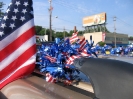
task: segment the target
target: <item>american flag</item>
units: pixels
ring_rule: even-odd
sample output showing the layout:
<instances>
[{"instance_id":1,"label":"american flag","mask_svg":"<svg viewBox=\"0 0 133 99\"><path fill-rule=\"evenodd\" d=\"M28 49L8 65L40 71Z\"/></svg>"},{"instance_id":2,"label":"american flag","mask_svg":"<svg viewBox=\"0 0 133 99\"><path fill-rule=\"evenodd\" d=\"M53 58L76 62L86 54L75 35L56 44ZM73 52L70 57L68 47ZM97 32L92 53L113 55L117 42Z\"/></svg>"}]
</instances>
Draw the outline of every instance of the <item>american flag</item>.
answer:
<instances>
[{"instance_id":1,"label":"american flag","mask_svg":"<svg viewBox=\"0 0 133 99\"><path fill-rule=\"evenodd\" d=\"M85 39L85 37L78 43L80 44L79 51L82 51L87 43Z\"/></svg>"},{"instance_id":2,"label":"american flag","mask_svg":"<svg viewBox=\"0 0 133 99\"><path fill-rule=\"evenodd\" d=\"M0 89L2 88L7 84L17 79L27 75L31 73L34 70L36 58L36 43L35 36L34 19L32 3L32 0L12 0L12 1L9 5L5 14L1 21L0 26Z\"/></svg>"},{"instance_id":3,"label":"american flag","mask_svg":"<svg viewBox=\"0 0 133 99\"><path fill-rule=\"evenodd\" d=\"M52 57L48 55L44 57L50 60L50 62L55 63L56 62L56 58Z\"/></svg>"},{"instance_id":4,"label":"american flag","mask_svg":"<svg viewBox=\"0 0 133 99\"><path fill-rule=\"evenodd\" d=\"M77 37L78 32L74 32L76 33L73 33L71 39L70 37L70 42L71 44L77 40L78 40L78 35Z\"/></svg>"},{"instance_id":5,"label":"american flag","mask_svg":"<svg viewBox=\"0 0 133 99\"><path fill-rule=\"evenodd\" d=\"M46 81L48 82L52 82L52 83L56 82L56 78L53 77L50 73L46 73Z\"/></svg>"},{"instance_id":6,"label":"american flag","mask_svg":"<svg viewBox=\"0 0 133 99\"><path fill-rule=\"evenodd\" d=\"M92 55L88 54L86 49L84 48L80 54L82 55L80 56L90 56Z\"/></svg>"},{"instance_id":7,"label":"american flag","mask_svg":"<svg viewBox=\"0 0 133 99\"><path fill-rule=\"evenodd\" d=\"M69 65L73 64L73 62L76 58L80 58L80 56L78 55L73 55L66 60L66 64Z\"/></svg>"}]
</instances>

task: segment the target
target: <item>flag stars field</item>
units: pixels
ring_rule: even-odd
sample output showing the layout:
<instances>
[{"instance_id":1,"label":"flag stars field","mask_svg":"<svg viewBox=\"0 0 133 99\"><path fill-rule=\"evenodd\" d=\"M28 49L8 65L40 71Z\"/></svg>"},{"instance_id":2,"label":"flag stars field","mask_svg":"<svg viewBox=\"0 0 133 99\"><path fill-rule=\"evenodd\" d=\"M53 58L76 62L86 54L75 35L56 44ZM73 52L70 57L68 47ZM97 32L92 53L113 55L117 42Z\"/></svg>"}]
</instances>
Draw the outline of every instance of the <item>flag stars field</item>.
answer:
<instances>
[{"instance_id":1,"label":"flag stars field","mask_svg":"<svg viewBox=\"0 0 133 99\"><path fill-rule=\"evenodd\" d=\"M24 2L23 6L24 4L27 8L28 5L28 2Z\"/></svg>"},{"instance_id":2,"label":"flag stars field","mask_svg":"<svg viewBox=\"0 0 133 99\"><path fill-rule=\"evenodd\" d=\"M4 22L1 26L3 29L7 26L5 24Z\"/></svg>"},{"instance_id":3,"label":"flag stars field","mask_svg":"<svg viewBox=\"0 0 133 99\"><path fill-rule=\"evenodd\" d=\"M23 9L22 12L23 13L25 14L27 12L26 9Z\"/></svg>"},{"instance_id":4,"label":"flag stars field","mask_svg":"<svg viewBox=\"0 0 133 99\"><path fill-rule=\"evenodd\" d=\"M15 12L15 15L18 11L19 13L18 9L19 8L13 10L15 11L12 12Z\"/></svg>"},{"instance_id":5,"label":"flag stars field","mask_svg":"<svg viewBox=\"0 0 133 99\"><path fill-rule=\"evenodd\" d=\"M13 29L15 27L14 22L12 25L11 23L9 27L11 27Z\"/></svg>"},{"instance_id":6,"label":"flag stars field","mask_svg":"<svg viewBox=\"0 0 133 99\"><path fill-rule=\"evenodd\" d=\"M21 16L20 20L23 21L25 20L25 17L23 16Z\"/></svg>"},{"instance_id":7,"label":"flag stars field","mask_svg":"<svg viewBox=\"0 0 133 99\"><path fill-rule=\"evenodd\" d=\"M6 21L8 18L7 16L3 16L5 17L2 19Z\"/></svg>"},{"instance_id":8,"label":"flag stars field","mask_svg":"<svg viewBox=\"0 0 133 99\"><path fill-rule=\"evenodd\" d=\"M10 10L11 9L7 9L6 13L7 11L7 14Z\"/></svg>"},{"instance_id":9,"label":"flag stars field","mask_svg":"<svg viewBox=\"0 0 133 99\"><path fill-rule=\"evenodd\" d=\"M16 4L17 6L21 4L20 3L19 1L16 1Z\"/></svg>"},{"instance_id":10,"label":"flag stars field","mask_svg":"<svg viewBox=\"0 0 133 99\"><path fill-rule=\"evenodd\" d=\"M17 19L16 16L12 16L12 20L15 21Z\"/></svg>"},{"instance_id":11,"label":"flag stars field","mask_svg":"<svg viewBox=\"0 0 133 99\"><path fill-rule=\"evenodd\" d=\"M4 36L4 32L2 31L0 31L0 34L1 38L3 34Z\"/></svg>"}]
</instances>

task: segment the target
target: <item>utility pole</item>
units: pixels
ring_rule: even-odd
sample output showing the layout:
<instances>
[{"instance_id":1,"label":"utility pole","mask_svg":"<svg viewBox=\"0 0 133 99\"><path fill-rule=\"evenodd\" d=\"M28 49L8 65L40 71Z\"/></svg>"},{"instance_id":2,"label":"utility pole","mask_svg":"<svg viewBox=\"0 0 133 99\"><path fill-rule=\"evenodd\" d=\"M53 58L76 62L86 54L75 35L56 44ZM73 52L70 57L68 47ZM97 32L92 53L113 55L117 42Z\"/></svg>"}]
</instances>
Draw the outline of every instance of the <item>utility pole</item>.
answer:
<instances>
[{"instance_id":1,"label":"utility pole","mask_svg":"<svg viewBox=\"0 0 133 99\"><path fill-rule=\"evenodd\" d=\"M64 28L64 40L65 38L65 26Z\"/></svg>"},{"instance_id":2,"label":"utility pole","mask_svg":"<svg viewBox=\"0 0 133 99\"><path fill-rule=\"evenodd\" d=\"M50 35L49 34L50 38L49 36L50 40L51 42L52 40L52 26L51 28L52 24L52 18L51 20L52 16L52 9L53 9L51 4L52 0L49 0L50 5L49 12L49 20L50 24L49 22Z\"/></svg>"},{"instance_id":3,"label":"utility pole","mask_svg":"<svg viewBox=\"0 0 133 99\"><path fill-rule=\"evenodd\" d=\"M114 21L113 19L114 23L114 43L116 49L116 29L115 25L116 17L114 15Z\"/></svg>"},{"instance_id":4,"label":"utility pole","mask_svg":"<svg viewBox=\"0 0 133 99\"><path fill-rule=\"evenodd\" d=\"M45 40L43 41L46 41L46 27L45 30L45 35L44 36Z\"/></svg>"}]
</instances>

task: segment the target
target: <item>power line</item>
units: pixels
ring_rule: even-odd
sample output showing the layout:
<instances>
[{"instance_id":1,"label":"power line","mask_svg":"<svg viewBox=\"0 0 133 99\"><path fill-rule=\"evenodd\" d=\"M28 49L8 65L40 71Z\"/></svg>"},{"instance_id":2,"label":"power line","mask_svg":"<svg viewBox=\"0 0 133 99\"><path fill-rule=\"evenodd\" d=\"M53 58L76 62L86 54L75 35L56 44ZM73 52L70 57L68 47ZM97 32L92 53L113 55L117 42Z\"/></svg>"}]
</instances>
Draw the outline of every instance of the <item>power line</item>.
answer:
<instances>
[{"instance_id":1,"label":"power line","mask_svg":"<svg viewBox=\"0 0 133 99\"><path fill-rule=\"evenodd\" d=\"M133 26L129 24L117 17L117 19L126 24L129 26L133 27Z\"/></svg>"},{"instance_id":2,"label":"power line","mask_svg":"<svg viewBox=\"0 0 133 99\"><path fill-rule=\"evenodd\" d=\"M82 24L70 21L60 18L58 19L68 22L77 24L82 25Z\"/></svg>"},{"instance_id":3,"label":"power line","mask_svg":"<svg viewBox=\"0 0 133 99\"><path fill-rule=\"evenodd\" d=\"M69 9L73 9L73 10L77 11L78 8L73 5L75 4L70 3L72 4L69 3L68 5L68 2L62 0L58 1L55 0L54 3L59 4L62 6L64 6ZM133 26L129 24L117 17L117 19L118 19L122 22L128 25L129 26L133 27ZM112 17L114 16L108 13L107 14L108 16L109 14L108 19L109 17L110 16L110 18L114 18ZM81 11L80 9L80 13L84 13L84 12L83 8ZM91 12L90 11L86 9L85 11L87 12ZM98 13L98 11L94 11L93 9L93 12Z\"/></svg>"},{"instance_id":4,"label":"power line","mask_svg":"<svg viewBox=\"0 0 133 99\"><path fill-rule=\"evenodd\" d=\"M59 7L63 6L66 7L67 9L74 10L75 12L78 12L83 14L83 13L86 14L85 11L87 12L89 12L90 10L87 9L86 10L83 10L83 9L82 10L81 9L79 11L76 10L78 9L78 6L75 6L76 4L70 3L68 4L68 2L63 0L58 1L58 0L55 0L53 1L53 6L54 4L59 4L55 6L59 6ZM70 23L75 23L79 25L83 25L79 23L74 22L60 18L57 18L61 20L65 21ZM129 24L123 21L124 21L117 17L118 21L124 22L123 23L127 24L128 26L132 26ZM111 14L107 13L107 15L110 15L108 16L109 19L110 17L113 18L113 15L111 15ZM97 11L93 11L93 12L99 13ZM111 16L109 17L109 16ZM60 5L61 5L61 6ZM58 7L57 7L58 8ZM84 7L85 8L85 7ZM77 17L77 16L76 16Z\"/></svg>"}]
</instances>

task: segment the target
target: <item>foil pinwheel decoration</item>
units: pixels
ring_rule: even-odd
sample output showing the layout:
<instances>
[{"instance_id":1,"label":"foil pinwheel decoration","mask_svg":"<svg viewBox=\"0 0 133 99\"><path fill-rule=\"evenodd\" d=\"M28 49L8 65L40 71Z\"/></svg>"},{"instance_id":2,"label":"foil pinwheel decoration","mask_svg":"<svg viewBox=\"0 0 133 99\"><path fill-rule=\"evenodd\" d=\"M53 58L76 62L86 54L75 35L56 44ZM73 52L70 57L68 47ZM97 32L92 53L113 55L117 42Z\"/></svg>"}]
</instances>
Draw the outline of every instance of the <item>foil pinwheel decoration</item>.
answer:
<instances>
[{"instance_id":1,"label":"foil pinwheel decoration","mask_svg":"<svg viewBox=\"0 0 133 99\"><path fill-rule=\"evenodd\" d=\"M73 80L78 79L80 78L76 75L80 73L80 71L73 65L73 61L77 58L81 58L83 57L90 58L94 58L94 56L97 57L97 55L94 50L95 49L92 49L94 42L92 41L92 37L90 37L91 39L90 43L84 38L80 40L81 39L72 40L75 42L70 42L70 39L73 37L69 38L68 38L60 40L59 38L56 38L54 42L53 43L49 43L45 44L42 43L37 54L37 58L36 67L41 73L45 73L46 75L45 81L46 80L48 82L54 82L63 81L65 83L70 84ZM80 80L82 80L81 77Z\"/></svg>"}]
</instances>

